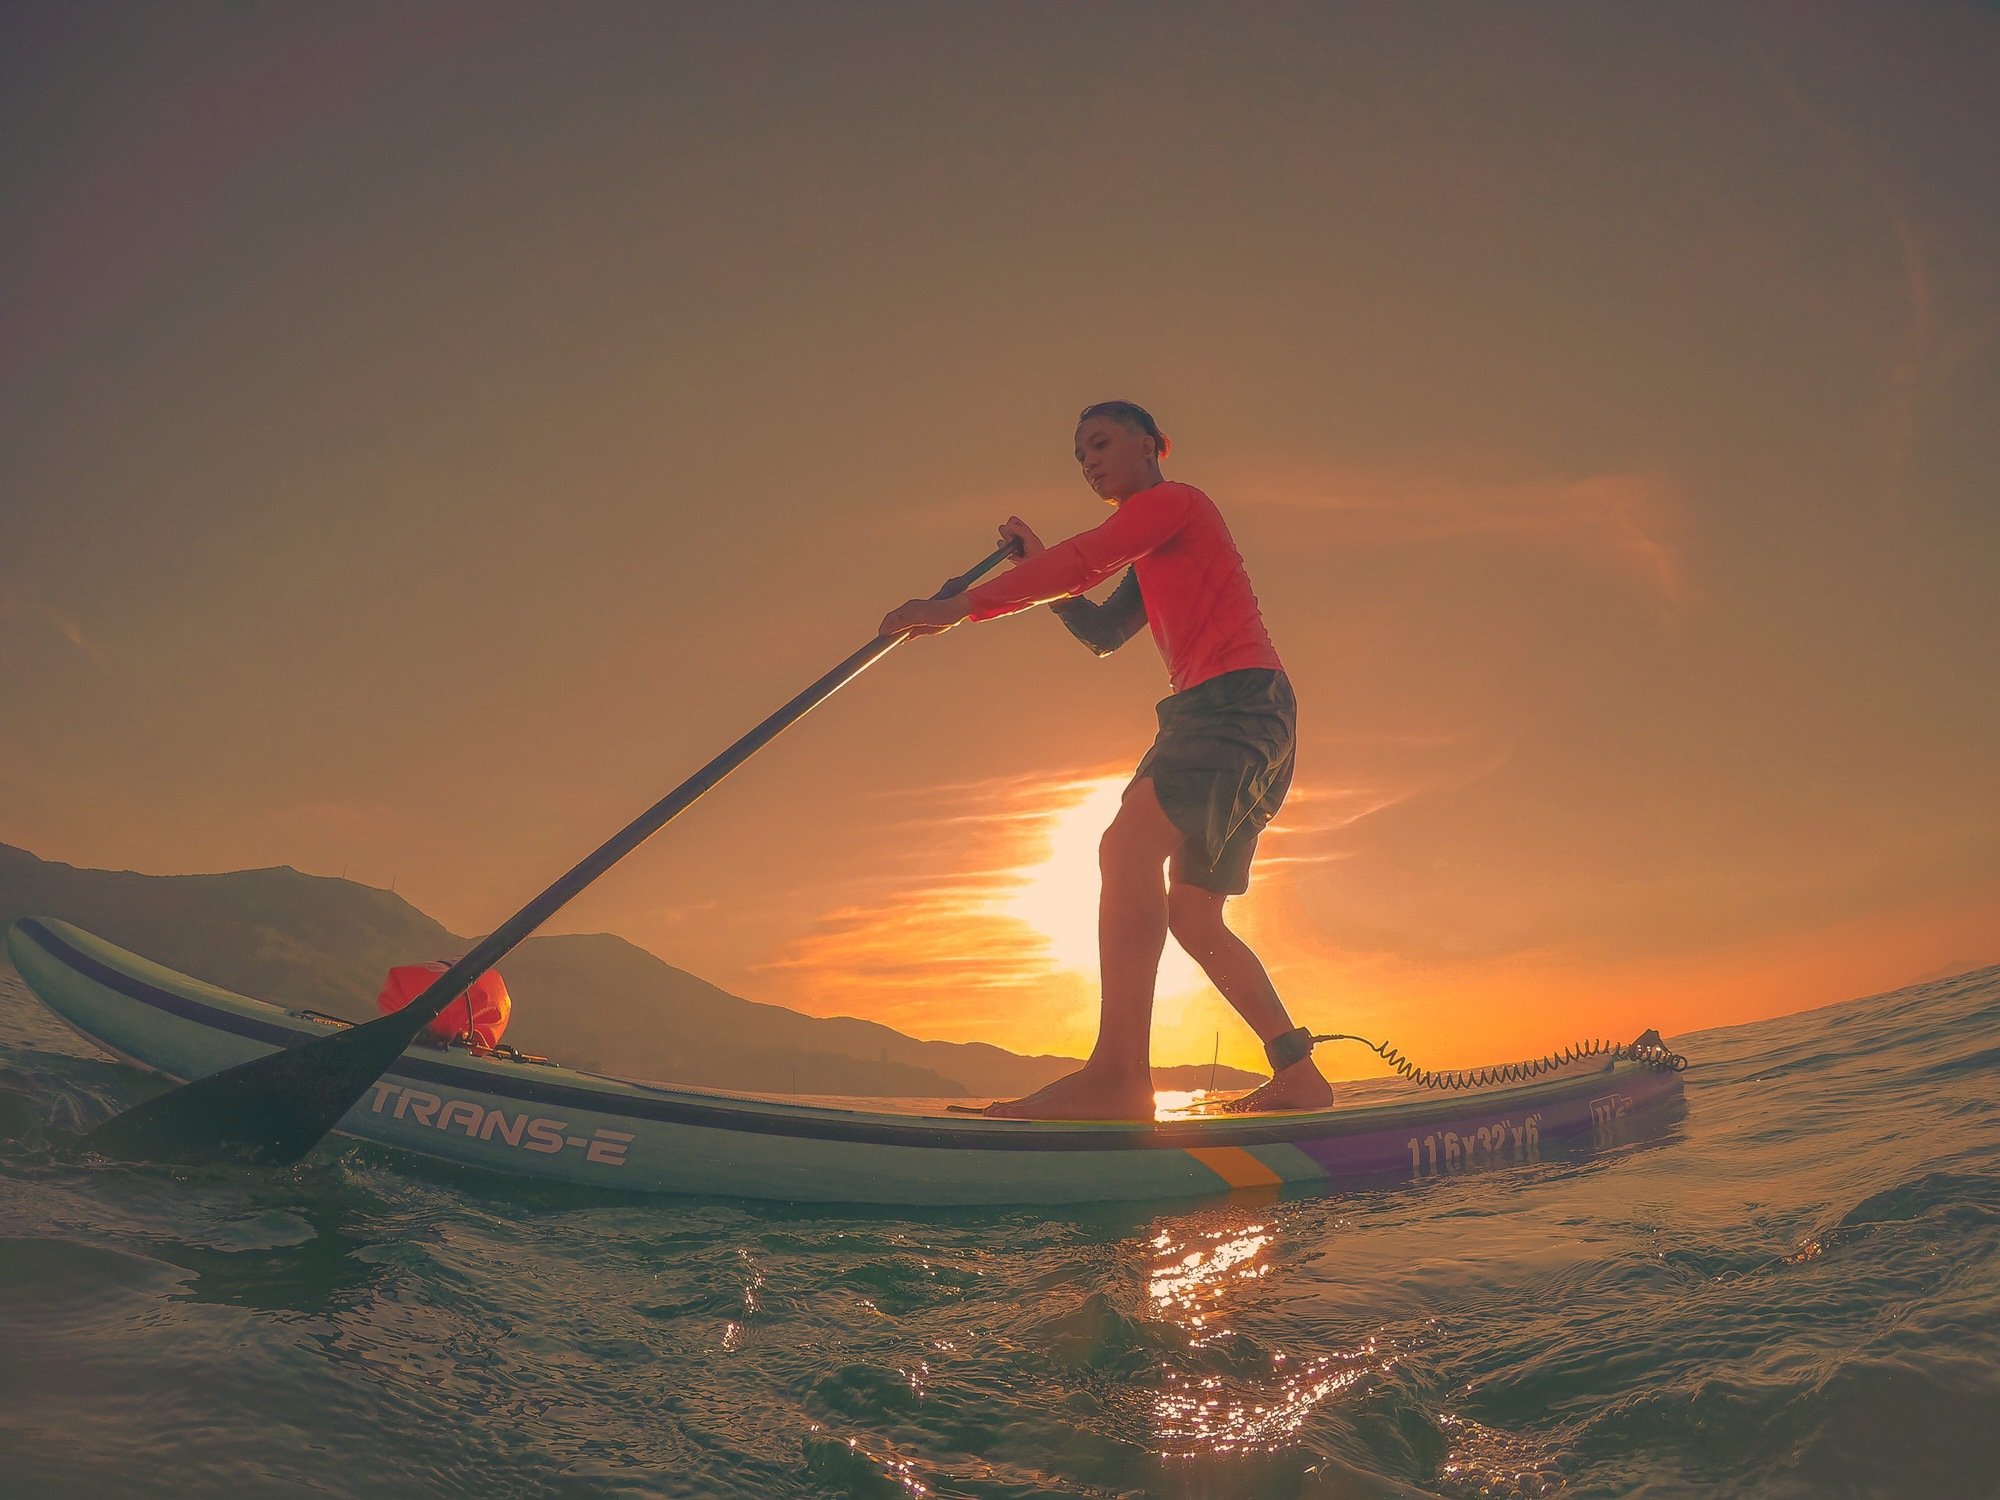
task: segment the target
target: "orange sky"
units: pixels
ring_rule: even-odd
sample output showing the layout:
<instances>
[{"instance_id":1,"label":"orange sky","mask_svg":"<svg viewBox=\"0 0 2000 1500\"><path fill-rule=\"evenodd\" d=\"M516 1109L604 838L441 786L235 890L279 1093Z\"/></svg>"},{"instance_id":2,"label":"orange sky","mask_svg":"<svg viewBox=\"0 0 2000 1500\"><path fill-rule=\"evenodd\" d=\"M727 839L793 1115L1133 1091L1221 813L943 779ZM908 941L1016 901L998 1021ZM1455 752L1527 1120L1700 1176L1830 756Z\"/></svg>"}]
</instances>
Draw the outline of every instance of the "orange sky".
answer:
<instances>
[{"instance_id":1,"label":"orange sky","mask_svg":"<svg viewBox=\"0 0 2000 1500\"><path fill-rule=\"evenodd\" d=\"M0 36L0 838L67 862L175 873L280 863L394 887L459 932L484 930L868 635L885 608L975 562L1016 510L1053 538L1099 517L1068 452L1074 411L1111 395L1145 401L1178 442L1169 473L1205 487L1230 517L1303 703L1299 783L1239 912L1302 1021L1387 1037L1429 1062L1485 1061L1585 1036L1714 1025L1846 998L2000 958L1995 588L2000 568L2000 199L1985 144L2000 137L2000 17L1973 7L852 6L89 8L10 5ZM742 995L1026 1050L1082 1050L1095 1024L1088 947L1093 818L1146 743L1165 675L1145 638L1099 663L1040 612L900 648L587 894L557 928L616 931ZM1155 1057L1255 1061L1218 999L1169 967Z\"/></svg>"}]
</instances>

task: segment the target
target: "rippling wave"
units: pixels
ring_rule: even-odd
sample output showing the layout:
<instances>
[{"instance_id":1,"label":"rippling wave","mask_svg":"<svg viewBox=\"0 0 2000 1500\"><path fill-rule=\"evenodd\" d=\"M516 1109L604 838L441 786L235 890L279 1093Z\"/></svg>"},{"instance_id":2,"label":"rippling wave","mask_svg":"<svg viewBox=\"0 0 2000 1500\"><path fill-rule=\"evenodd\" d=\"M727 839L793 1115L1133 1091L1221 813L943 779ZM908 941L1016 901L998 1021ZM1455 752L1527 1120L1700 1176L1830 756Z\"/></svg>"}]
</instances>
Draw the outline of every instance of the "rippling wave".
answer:
<instances>
[{"instance_id":1,"label":"rippling wave","mask_svg":"<svg viewBox=\"0 0 2000 1500\"><path fill-rule=\"evenodd\" d=\"M327 1148L293 1171L192 1173L66 1162L54 1144L145 1087L62 1029L12 978L0 983L0 1484L7 1496L148 1495L1169 1496L1991 1496L2000 1493L2000 1046L2000 969L1816 1012L1673 1040L1692 1059L1685 1114L1654 1139L1605 1152L1364 1192L1085 1212L829 1212L703 1200L635 1202L477 1177L357 1145Z\"/></svg>"}]
</instances>

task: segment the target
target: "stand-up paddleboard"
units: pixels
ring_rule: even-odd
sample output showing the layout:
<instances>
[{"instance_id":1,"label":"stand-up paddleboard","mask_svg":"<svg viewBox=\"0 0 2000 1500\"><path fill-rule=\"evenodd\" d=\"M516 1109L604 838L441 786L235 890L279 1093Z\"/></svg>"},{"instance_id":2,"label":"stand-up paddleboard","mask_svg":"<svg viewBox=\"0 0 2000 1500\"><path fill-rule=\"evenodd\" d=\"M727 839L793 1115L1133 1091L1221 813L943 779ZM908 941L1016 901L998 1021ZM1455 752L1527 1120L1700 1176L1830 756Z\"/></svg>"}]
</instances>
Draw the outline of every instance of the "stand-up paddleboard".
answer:
<instances>
[{"instance_id":1,"label":"stand-up paddleboard","mask_svg":"<svg viewBox=\"0 0 2000 1500\"><path fill-rule=\"evenodd\" d=\"M1242 1188L1426 1178L1484 1165L1537 1160L1546 1143L1609 1141L1625 1123L1680 1095L1681 1079L1664 1055L1616 1061L1514 1086L1307 1113L1214 1116L1129 1123L1015 1121L849 1108L623 1080L501 1054L417 1048L403 1055L339 1123L342 1134L488 1170L633 1192L698 1194L802 1202L938 1205L1054 1204L1189 1197ZM25 917L6 932L9 956L28 985L52 1010L92 1042L124 1060L182 1083L323 1035L337 1022L239 995L182 975L61 921Z\"/></svg>"}]
</instances>

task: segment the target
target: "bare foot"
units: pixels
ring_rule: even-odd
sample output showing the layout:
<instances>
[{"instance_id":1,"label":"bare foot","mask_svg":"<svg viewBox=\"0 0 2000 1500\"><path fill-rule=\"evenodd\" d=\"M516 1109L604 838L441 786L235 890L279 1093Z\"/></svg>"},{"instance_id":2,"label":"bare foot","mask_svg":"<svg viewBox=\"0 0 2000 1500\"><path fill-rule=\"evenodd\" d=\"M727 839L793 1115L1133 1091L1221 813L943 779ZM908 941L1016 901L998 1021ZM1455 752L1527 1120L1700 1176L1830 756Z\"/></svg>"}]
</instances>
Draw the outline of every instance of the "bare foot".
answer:
<instances>
[{"instance_id":1,"label":"bare foot","mask_svg":"<svg viewBox=\"0 0 2000 1500\"><path fill-rule=\"evenodd\" d=\"M1150 1121L1154 1116L1154 1095L1149 1075L1119 1075L1088 1065L1020 1099L992 1103L982 1113L995 1118L1061 1120Z\"/></svg>"},{"instance_id":2,"label":"bare foot","mask_svg":"<svg viewBox=\"0 0 2000 1500\"><path fill-rule=\"evenodd\" d=\"M1281 1112L1325 1110L1333 1104L1331 1087L1309 1057L1280 1071L1268 1082L1247 1094L1217 1106L1222 1112Z\"/></svg>"}]
</instances>

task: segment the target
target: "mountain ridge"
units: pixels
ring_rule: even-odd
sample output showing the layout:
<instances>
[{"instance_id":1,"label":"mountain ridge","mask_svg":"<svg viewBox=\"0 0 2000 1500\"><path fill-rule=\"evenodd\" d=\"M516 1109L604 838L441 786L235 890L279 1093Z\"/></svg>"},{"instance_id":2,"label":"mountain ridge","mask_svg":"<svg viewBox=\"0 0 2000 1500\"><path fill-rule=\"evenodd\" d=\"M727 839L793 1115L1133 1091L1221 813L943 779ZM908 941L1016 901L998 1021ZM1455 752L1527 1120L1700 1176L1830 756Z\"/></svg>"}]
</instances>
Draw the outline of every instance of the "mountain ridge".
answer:
<instances>
[{"instance_id":1,"label":"mountain ridge","mask_svg":"<svg viewBox=\"0 0 2000 1500\"><path fill-rule=\"evenodd\" d=\"M508 1042L582 1068L750 1092L926 1097L1001 1096L1026 1092L1077 1066L1075 1058L1018 1055L988 1043L925 1041L858 1017L816 1017L732 994L612 933L530 937L499 966L516 1003ZM238 993L362 1021L376 1015L375 995L390 966L461 955L477 940L454 934L397 893L282 866L204 875L153 875L76 867L0 842L0 926L29 914L64 919L175 969ZM1197 1064L1154 1069L1156 1087L1189 1088L1208 1083L1211 1068ZM1258 1077L1225 1067L1212 1070L1217 1087L1248 1087Z\"/></svg>"}]
</instances>

